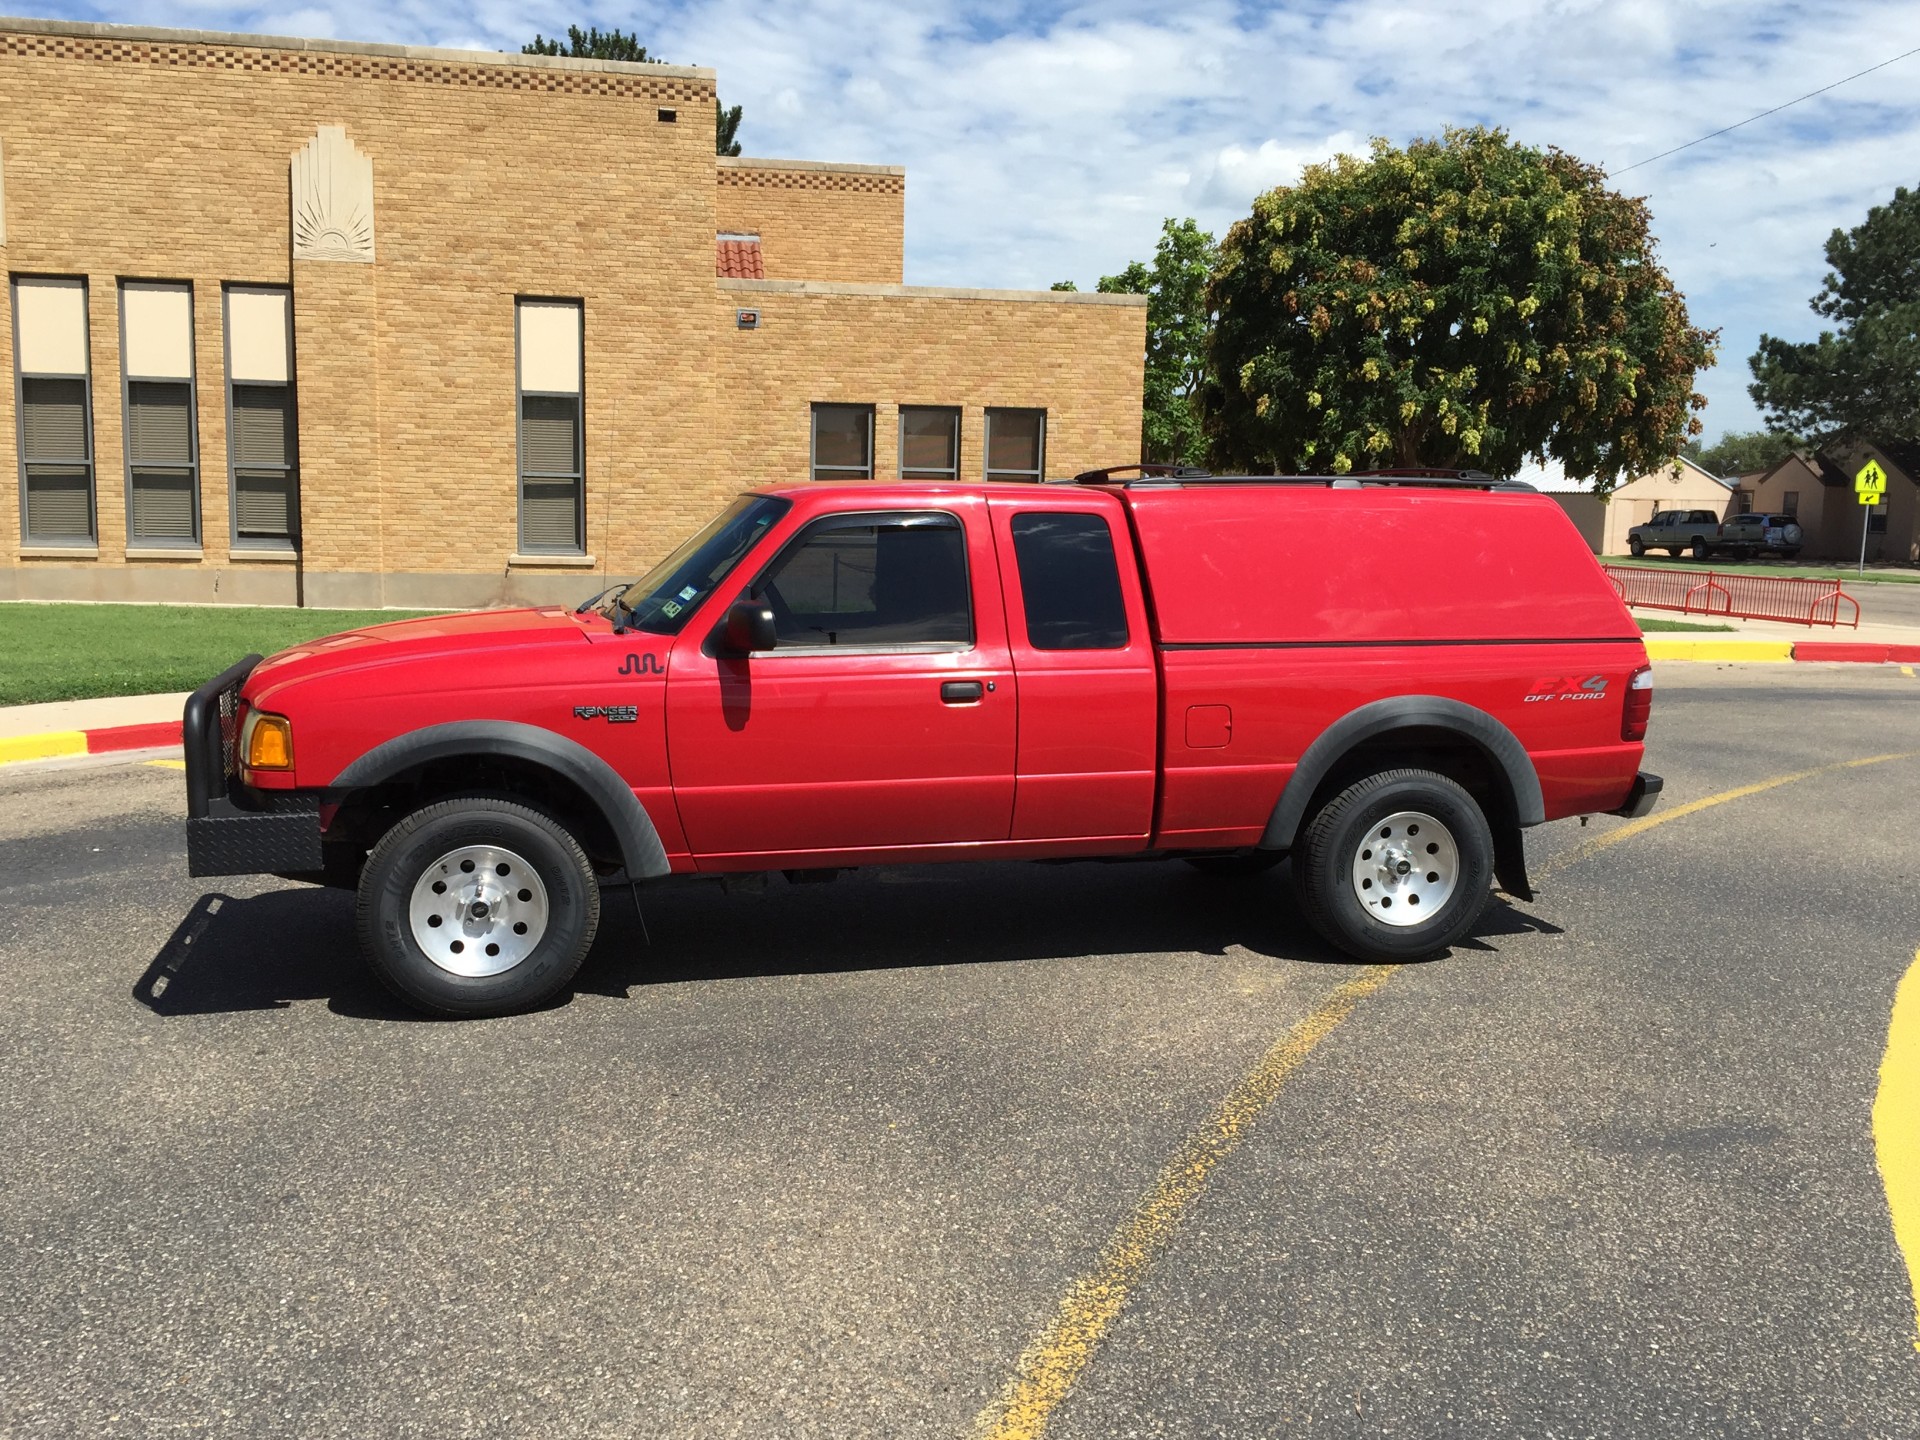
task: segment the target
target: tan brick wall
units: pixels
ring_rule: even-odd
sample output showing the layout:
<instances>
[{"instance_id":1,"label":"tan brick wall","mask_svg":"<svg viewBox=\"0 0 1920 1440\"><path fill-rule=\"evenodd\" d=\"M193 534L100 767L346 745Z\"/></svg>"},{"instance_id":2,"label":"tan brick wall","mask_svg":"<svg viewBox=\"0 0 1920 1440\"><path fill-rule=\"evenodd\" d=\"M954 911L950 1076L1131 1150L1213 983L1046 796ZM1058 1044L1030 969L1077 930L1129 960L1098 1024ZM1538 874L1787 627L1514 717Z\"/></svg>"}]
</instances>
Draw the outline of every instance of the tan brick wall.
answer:
<instances>
[{"instance_id":1,"label":"tan brick wall","mask_svg":"<svg viewBox=\"0 0 1920 1440\"><path fill-rule=\"evenodd\" d=\"M905 173L882 167L843 167L741 158L720 160L716 170L718 229L760 234L766 278L897 284L904 280Z\"/></svg>"},{"instance_id":2,"label":"tan brick wall","mask_svg":"<svg viewBox=\"0 0 1920 1440\"><path fill-rule=\"evenodd\" d=\"M1050 470L1125 461L1137 453L1143 311L1128 307L890 292L810 295L729 289L713 277L715 230L739 225L766 236L769 267L813 266L812 279L899 280L904 179L891 170L791 165L765 184L757 167L717 166L702 123L714 92L710 72L312 44L270 48L233 39L40 22L0 23L0 138L6 165L6 269L89 278L99 558L21 556L17 483L0 519L0 596L334 604L472 604L576 596L660 558L743 484L806 473L809 401L838 398L965 405L965 465L977 474L983 405L1041 405L1051 413ZM184 279L194 286L203 553L187 559L126 559L117 285L121 279ZM292 285L304 542L298 566L230 546L222 282ZM515 296L577 298L583 302L588 565L517 562ZM374 165L376 263L291 260L288 159L323 125L339 125ZM18 476L10 373L0 414L0 451ZM732 311L744 303L766 312L760 332L736 331ZM896 447L889 408L878 448L886 474ZM661 106L680 109L681 124L659 123Z\"/></svg>"},{"instance_id":3,"label":"tan brick wall","mask_svg":"<svg viewBox=\"0 0 1920 1440\"><path fill-rule=\"evenodd\" d=\"M221 282L294 284L306 572L505 573L516 544L513 300L523 293L585 300L589 489L606 514L611 490L640 508L710 462L713 156L704 125L658 123L662 104L702 115L712 106L712 80L674 69L657 78L612 67L523 66L0 31L0 136L7 162L8 270L89 277L101 566L123 561L125 545L116 282L122 278L188 279L195 285L204 557L193 564L210 573L272 564L229 554ZM341 124L375 167L376 264L290 261L288 160L321 124ZM654 546L647 527L607 527L605 563L630 566ZM3 532L17 556L17 491ZM3 432L16 475L11 398ZM178 571L180 561L133 563Z\"/></svg>"},{"instance_id":4,"label":"tan brick wall","mask_svg":"<svg viewBox=\"0 0 1920 1440\"><path fill-rule=\"evenodd\" d=\"M752 282L722 282L719 409L722 431L716 445L741 485L808 478L811 405L816 401L874 404L876 478L897 475L899 405L962 406L961 478L984 477L983 412L989 406L1044 408L1048 411L1046 470L1051 477L1138 460L1145 329L1145 304L1090 303L1059 298L984 298L923 292L875 294L824 286L812 292ZM756 331L734 329L733 316L740 305L758 305L762 322Z\"/></svg>"}]
</instances>

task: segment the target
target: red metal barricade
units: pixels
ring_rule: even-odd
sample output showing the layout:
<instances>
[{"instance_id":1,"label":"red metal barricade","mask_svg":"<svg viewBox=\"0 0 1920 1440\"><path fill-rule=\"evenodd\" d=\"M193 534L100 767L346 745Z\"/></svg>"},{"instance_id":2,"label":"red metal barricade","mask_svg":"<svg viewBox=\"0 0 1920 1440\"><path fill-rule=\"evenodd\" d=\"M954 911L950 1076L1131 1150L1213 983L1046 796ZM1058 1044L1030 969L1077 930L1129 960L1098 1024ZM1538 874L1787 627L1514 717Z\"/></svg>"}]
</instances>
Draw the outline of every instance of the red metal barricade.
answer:
<instances>
[{"instance_id":1,"label":"red metal barricade","mask_svg":"<svg viewBox=\"0 0 1920 1440\"><path fill-rule=\"evenodd\" d=\"M1841 605L1851 606L1851 619L1843 622L1856 629L1860 622L1860 606L1843 591L1838 580L1603 564L1602 568L1628 606L1678 611L1682 613L1779 621L1809 625L1841 626Z\"/></svg>"}]
</instances>

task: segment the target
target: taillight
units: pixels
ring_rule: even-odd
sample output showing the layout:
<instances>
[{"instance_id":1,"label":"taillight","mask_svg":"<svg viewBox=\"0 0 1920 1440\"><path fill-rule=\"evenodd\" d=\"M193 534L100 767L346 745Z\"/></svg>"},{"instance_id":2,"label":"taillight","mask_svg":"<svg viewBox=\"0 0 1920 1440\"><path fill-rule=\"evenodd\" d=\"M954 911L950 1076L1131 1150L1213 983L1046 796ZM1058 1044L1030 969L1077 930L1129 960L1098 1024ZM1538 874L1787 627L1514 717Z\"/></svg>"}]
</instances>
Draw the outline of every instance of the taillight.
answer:
<instances>
[{"instance_id":1,"label":"taillight","mask_svg":"<svg viewBox=\"0 0 1920 1440\"><path fill-rule=\"evenodd\" d=\"M1653 674L1650 666L1641 666L1633 673L1629 683L1622 722L1622 739L1628 741L1643 741L1648 731L1653 695Z\"/></svg>"}]
</instances>

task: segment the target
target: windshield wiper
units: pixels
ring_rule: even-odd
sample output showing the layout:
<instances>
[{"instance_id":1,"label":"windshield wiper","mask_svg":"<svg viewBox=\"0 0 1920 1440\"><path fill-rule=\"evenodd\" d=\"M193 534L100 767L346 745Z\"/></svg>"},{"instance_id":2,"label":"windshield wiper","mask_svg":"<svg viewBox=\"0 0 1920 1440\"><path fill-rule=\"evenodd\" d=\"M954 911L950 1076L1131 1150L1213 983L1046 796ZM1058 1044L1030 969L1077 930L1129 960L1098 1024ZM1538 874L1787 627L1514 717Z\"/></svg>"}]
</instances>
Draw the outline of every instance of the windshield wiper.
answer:
<instances>
[{"instance_id":1,"label":"windshield wiper","mask_svg":"<svg viewBox=\"0 0 1920 1440\"><path fill-rule=\"evenodd\" d=\"M634 582L628 581L608 587L590 597L577 606L574 613L583 614L593 610L606 614L613 623L613 634L624 633L631 618L635 613L634 607L625 603L621 597L633 587ZM628 618L623 620L621 616L623 610Z\"/></svg>"}]
</instances>

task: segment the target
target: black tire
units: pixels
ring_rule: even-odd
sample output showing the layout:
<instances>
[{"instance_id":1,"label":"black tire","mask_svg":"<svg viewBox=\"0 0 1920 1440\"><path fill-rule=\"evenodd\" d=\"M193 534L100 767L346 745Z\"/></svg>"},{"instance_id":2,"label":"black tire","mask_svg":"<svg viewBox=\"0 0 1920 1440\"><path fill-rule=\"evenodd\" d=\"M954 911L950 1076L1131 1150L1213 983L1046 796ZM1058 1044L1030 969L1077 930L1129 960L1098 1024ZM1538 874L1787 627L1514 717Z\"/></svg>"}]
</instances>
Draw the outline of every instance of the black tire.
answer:
<instances>
[{"instance_id":1,"label":"black tire","mask_svg":"<svg viewBox=\"0 0 1920 1440\"><path fill-rule=\"evenodd\" d=\"M1399 769L1370 775L1345 789L1311 818L1294 850L1294 882L1304 911L1312 926L1335 947L1359 959L1385 963L1422 959L1448 948L1466 935L1487 905L1492 883L1493 847L1490 828L1478 804L1459 784L1437 773L1414 769ZM1359 898L1353 871L1377 825L1397 813L1411 811L1432 818L1445 827L1457 853L1456 879L1445 901L1416 924L1384 924Z\"/></svg>"},{"instance_id":2,"label":"black tire","mask_svg":"<svg viewBox=\"0 0 1920 1440\"><path fill-rule=\"evenodd\" d=\"M1644 542L1638 537L1629 536L1629 549L1632 556L1637 557L1645 556L1646 548Z\"/></svg>"},{"instance_id":3,"label":"black tire","mask_svg":"<svg viewBox=\"0 0 1920 1440\"><path fill-rule=\"evenodd\" d=\"M1667 547L1667 553L1670 558L1678 558L1683 552L1681 548L1671 547Z\"/></svg>"},{"instance_id":4,"label":"black tire","mask_svg":"<svg viewBox=\"0 0 1920 1440\"><path fill-rule=\"evenodd\" d=\"M1705 539L1696 537L1691 543L1690 550L1692 557L1697 560L1709 559L1711 552L1711 548Z\"/></svg>"},{"instance_id":5,"label":"black tire","mask_svg":"<svg viewBox=\"0 0 1920 1440\"><path fill-rule=\"evenodd\" d=\"M384 835L367 858L357 892L356 923L361 948L377 976L402 1002L431 1015L466 1018L497 1016L524 1010L550 997L574 976L593 941L600 915L600 892L592 864L573 836L553 818L524 804L490 796L468 796L437 802L406 816ZM429 956L416 937L409 911L416 893L440 859L468 847L493 847L521 858L537 877L545 909L530 952L499 974L456 974ZM534 892L519 889L522 900Z\"/></svg>"},{"instance_id":6,"label":"black tire","mask_svg":"<svg viewBox=\"0 0 1920 1440\"><path fill-rule=\"evenodd\" d=\"M1277 866L1286 857L1284 852L1254 850L1248 853L1183 857L1188 865L1210 877L1222 879L1243 879L1265 874Z\"/></svg>"}]
</instances>

